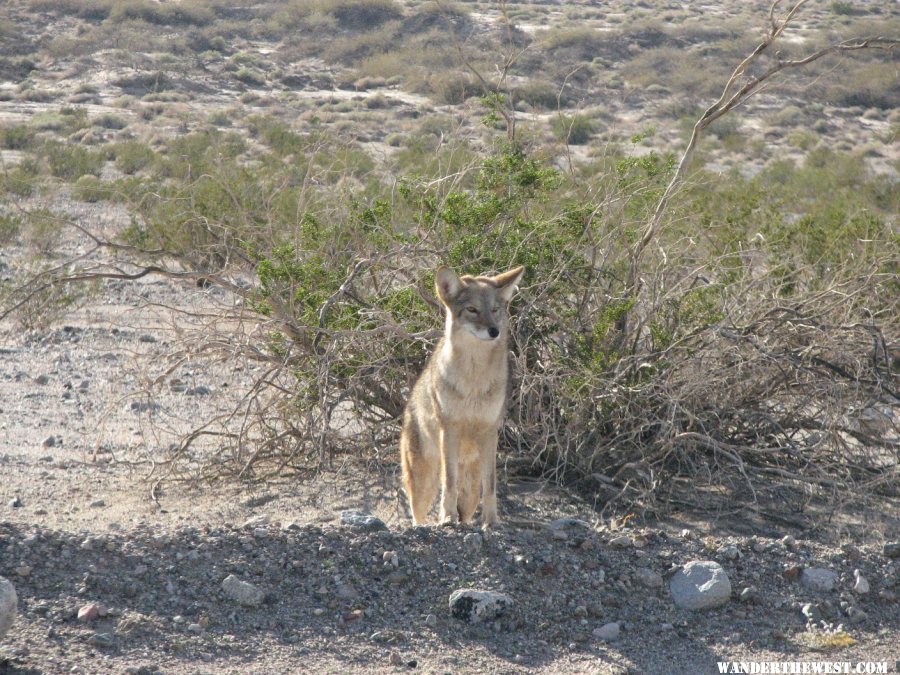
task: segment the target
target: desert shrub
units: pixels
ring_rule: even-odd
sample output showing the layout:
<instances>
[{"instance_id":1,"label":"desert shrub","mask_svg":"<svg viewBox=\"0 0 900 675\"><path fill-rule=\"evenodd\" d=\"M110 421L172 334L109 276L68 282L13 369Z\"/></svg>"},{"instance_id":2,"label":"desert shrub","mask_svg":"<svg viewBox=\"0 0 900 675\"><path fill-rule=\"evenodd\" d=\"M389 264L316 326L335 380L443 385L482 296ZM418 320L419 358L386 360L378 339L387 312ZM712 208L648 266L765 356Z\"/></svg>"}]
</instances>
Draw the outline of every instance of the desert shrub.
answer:
<instances>
[{"instance_id":1,"label":"desert shrub","mask_svg":"<svg viewBox=\"0 0 900 675\"><path fill-rule=\"evenodd\" d=\"M72 181L84 175L88 174L99 176L105 160L104 156L99 152L89 150L79 145L50 142L45 145L44 151L51 175L67 181Z\"/></svg>"},{"instance_id":2,"label":"desert shrub","mask_svg":"<svg viewBox=\"0 0 900 675\"><path fill-rule=\"evenodd\" d=\"M125 128L128 126L128 122L120 116L107 113L99 116L92 121L93 125L98 126L102 128L114 130L120 130Z\"/></svg>"},{"instance_id":3,"label":"desert shrub","mask_svg":"<svg viewBox=\"0 0 900 675\"><path fill-rule=\"evenodd\" d=\"M96 176L88 174L78 178L73 186L72 194L75 199L89 203L93 203L108 199L112 196L110 187Z\"/></svg>"},{"instance_id":4,"label":"desert shrub","mask_svg":"<svg viewBox=\"0 0 900 675\"><path fill-rule=\"evenodd\" d=\"M551 122L551 127L557 139L566 143L574 145L582 145L587 143L595 132L596 128L595 124L592 119L584 115L577 114L573 116L559 115L553 118Z\"/></svg>"},{"instance_id":5,"label":"desert shrub","mask_svg":"<svg viewBox=\"0 0 900 675\"><path fill-rule=\"evenodd\" d=\"M112 83L122 89L123 93L134 96L143 96L150 93L155 93L171 89L175 86L172 80L166 73L160 71L155 72L142 73L132 76L119 78Z\"/></svg>"},{"instance_id":6,"label":"desert shrub","mask_svg":"<svg viewBox=\"0 0 900 675\"><path fill-rule=\"evenodd\" d=\"M114 144L111 149L115 162L116 167L125 174L134 174L148 166L154 161L155 155L152 149L142 142L135 140L128 140Z\"/></svg>"},{"instance_id":7,"label":"desert shrub","mask_svg":"<svg viewBox=\"0 0 900 675\"><path fill-rule=\"evenodd\" d=\"M30 157L26 157L15 167L0 174L0 185L3 191L11 195L23 197L29 196L33 193L39 182L41 173L41 167L38 161Z\"/></svg>"},{"instance_id":8,"label":"desert shrub","mask_svg":"<svg viewBox=\"0 0 900 675\"><path fill-rule=\"evenodd\" d=\"M449 105L459 105L471 96L482 93L481 85L468 74L455 72L445 72L434 75L428 82L428 88L434 96L436 102Z\"/></svg>"},{"instance_id":9,"label":"desert shrub","mask_svg":"<svg viewBox=\"0 0 900 675\"><path fill-rule=\"evenodd\" d=\"M22 218L16 215L7 213L0 213L0 244L5 246L13 243L18 240L22 224Z\"/></svg>"},{"instance_id":10,"label":"desert shrub","mask_svg":"<svg viewBox=\"0 0 900 675\"><path fill-rule=\"evenodd\" d=\"M338 0L327 4L327 11L336 18L338 24L341 28L358 31L371 29L388 21L399 19L403 15L402 7L392 0Z\"/></svg>"},{"instance_id":11,"label":"desert shrub","mask_svg":"<svg viewBox=\"0 0 900 675\"><path fill-rule=\"evenodd\" d=\"M35 137L35 130L31 127L27 125L16 125L0 129L0 147L12 150L24 150L29 148L33 144Z\"/></svg>"}]
</instances>

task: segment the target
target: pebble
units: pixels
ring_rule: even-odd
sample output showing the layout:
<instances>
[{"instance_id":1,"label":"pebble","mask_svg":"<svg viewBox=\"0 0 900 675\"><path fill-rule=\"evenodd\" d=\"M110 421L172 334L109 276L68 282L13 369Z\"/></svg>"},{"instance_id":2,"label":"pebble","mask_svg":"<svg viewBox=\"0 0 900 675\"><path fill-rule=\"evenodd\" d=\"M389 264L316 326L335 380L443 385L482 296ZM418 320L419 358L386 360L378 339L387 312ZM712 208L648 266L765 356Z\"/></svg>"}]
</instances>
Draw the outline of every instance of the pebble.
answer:
<instances>
[{"instance_id":1,"label":"pebble","mask_svg":"<svg viewBox=\"0 0 900 675\"><path fill-rule=\"evenodd\" d=\"M424 620L425 625L429 627L436 627L438 623L438 617L434 614L427 614Z\"/></svg>"},{"instance_id":2,"label":"pebble","mask_svg":"<svg viewBox=\"0 0 900 675\"><path fill-rule=\"evenodd\" d=\"M77 613L77 619L82 622L89 622L95 620L101 616L100 607L99 603L92 603L82 606Z\"/></svg>"},{"instance_id":3,"label":"pebble","mask_svg":"<svg viewBox=\"0 0 900 675\"><path fill-rule=\"evenodd\" d=\"M187 626L187 630L192 633L199 634L203 632L203 626L199 623L191 623Z\"/></svg>"},{"instance_id":4,"label":"pebble","mask_svg":"<svg viewBox=\"0 0 900 675\"><path fill-rule=\"evenodd\" d=\"M42 374L34 378L33 382L38 385L45 385L49 383L49 378L46 374Z\"/></svg>"},{"instance_id":5,"label":"pebble","mask_svg":"<svg viewBox=\"0 0 900 675\"><path fill-rule=\"evenodd\" d=\"M42 442L42 446L46 448L50 448L55 447L56 443L56 437L51 435Z\"/></svg>"},{"instance_id":6,"label":"pebble","mask_svg":"<svg viewBox=\"0 0 900 675\"><path fill-rule=\"evenodd\" d=\"M821 568L804 568L800 575L800 581L802 585L812 590L820 592L829 592L834 590L838 577L837 573L827 569Z\"/></svg>"},{"instance_id":7,"label":"pebble","mask_svg":"<svg viewBox=\"0 0 900 675\"><path fill-rule=\"evenodd\" d=\"M645 568L640 568L635 573L637 580L644 586L648 588L662 588L664 581L662 575L655 571Z\"/></svg>"},{"instance_id":8,"label":"pebble","mask_svg":"<svg viewBox=\"0 0 900 675\"><path fill-rule=\"evenodd\" d=\"M492 620L500 616L513 605L512 599L507 594L470 588L455 590L449 597L449 606L453 617L473 624Z\"/></svg>"},{"instance_id":9,"label":"pebble","mask_svg":"<svg viewBox=\"0 0 900 675\"><path fill-rule=\"evenodd\" d=\"M766 544L761 541L755 541L751 547L753 551L757 553L763 553L766 549Z\"/></svg>"},{"instance_id":10,"label":"pebble","mask_svg":"<svg viewBox=\"0 0 900 675\"><path fill-rule=\"evenodd\" d=\"M864 577L858 568L854 572L855 582L853 591L861 595L869 593L870 589L869 581Z\"/></svg>"},{"instance_id":11,"label":"pebble","mask_svg":"<svg viewBox=\"0 0 900 675\"><path fill-rule=\"evenodd\" d=\"M693 561L686 564L683 568L673 575L670 581L670 590L676 606L686 609L703 609L719 606L728 602L731 594L731 585L728 577L721 565L713 561Z\"/></svg>"},{"instance_id":12,"label":"pebble","mask_svg":"<svg viewBox=\"0 0 900 675\"><path fill-rule=\"evenodd\" d=\"M737 560L742 556L737 546L733 544L729 544L719 548L717 552L720 556L726 560L731 561Z\"/></svg>"},{"instance_id":13,"label":"pebble","mask_svg":"<svg viewBox=\"0 0 900 675\"><path fill-rule=\"evenodd\" d=\"M605 641L614 641L618 639L620 635L620 622L611 622L594 629L591 633L596 637Z\"/></svg>"},{"instance_id":14,"label":"pebble","mask_svg":"<svg viewBox=\"0 0 900 675\"><path fill-rule=\"evenodd\" d=\"M891 543L885 543L883 547L883 556L894 559L895 558L900 558L900 542L893 542Z\"/></svg>"},{"instance_id":15,"label":"pebble","mask_svg":"<svg viewBox=\"0 0 900 675\"><path fill-rule=\"evenodd\" d=\"M549 524L549 530L554 531L561 530L569 528L590 530L590 524L583 520L572 517L564 517L551 521Z\"/></svg>"},{"instance_id":16,"label":"pebble","mask_svg":"<svg viewBox=\"0 0 900 675\"><path fill-rule=\"evenodd\" d=\"M796 542L795 538L791 535L786 535L780 540L782 545L786 548L792 548L795 546Z\"/></svg>"},{"instance_id":17,"label":"pebble","mask_svg":"<svg viewBox=\"0 0 900 675\"><path fill-rule=\"evenodd\" d=\"M340 520L342 525L358 528L367 531L385 531L389 529L380 518L357 511L343 511L340 516Z\"/></svg>"},{"instance_id":18,"label":"pebble","mask_svg":"<svg viewBox=\"0 0 900 675\"><path fill-rule=\"evenodd\" d=\"M609 543L610 547L615 548L621 549L630 548L633 546L633 542L630 536L625 535L621 535L610 540Z\"/></svg>"},{"instance_id":19,"label":"pebble","mask_svg":"<svg viewBox=\"0 0 900 675\"><path fill-rule=\"evenodd\" d=\"M395 651L392 651L389 656L388 663L393 666L398 666L403 665L403 660L399 653Z\"/></svg>"},{"instance_id":20,"label":"pebble","mask_svg":"<svg viewBox=\"0 0 900 675\"><path fill-rule=\"evenodd\" d=\"M264 596L263 591L251 583L240 580L234 575L229 575L222 583L221 587L226 596L230 599L244 606L257 606L262 603Z\"/></svg>"},{"instance_id":21,"label":"pebble","mask_svg":"<svg viewBox=\"0 0 900 675\"><path fill-rule=\"evenodd\" d=\"M95 633L88 638L88 643L93 646L106 648L114 645L114 638L112 634L104 632L99 633Z\"/></svg>"},{"instance_id":22,"label":"pebble","mask_svg":"<svg viewBox=\"0 0 900 675\"><path fill-rule=\"evenodd\" d=\"M752 602L755 598L756 594L756 589L752 586L748 586L743 589L740 593L739 598L740 601L746 603Z\"/></svg>"},{"instance_id":23,"label":"pebble","mask_svg":"<svg viewBox=\"0 0 900 675\"><path fill-rule=\"evenodd\" d=\"M0 575L0 639L4 636L12 624L16 616L17 610L17 596L12 582Z\"/></svg>"},{"instance_id":24,"label":"pebble","mask_svg":"<svg viewBox=\"0 0 900 675\"><path fill-rule=\"evenodd\" d=\"M33 571L33 567L27 564L23 564L16 567L14 571L15 571L16 575L22 577L26 577L30 576L31 572Z\"/></svg>"},{"instance_id":25,"label":"pebble","mask_svg":"<svg viewBox=\"0 0 900 675\"><path fill-rule=\"evenodd\" d=\"M469 550L474 552L479 550L482 548L484 540L481 534L473 532L465 535L463 538L463 545Z\"/></svg>"},{"instance_id":26,"label":"pebble","mask_svg":"<svg viewBox=\"0 0 900 675\"><path fill-rule=\"evenodd\" d=\"M17 496L16 496L8 502L8 506L12 508L19 508L23 506L21 499Z\"/></svg>"}]
</instances>

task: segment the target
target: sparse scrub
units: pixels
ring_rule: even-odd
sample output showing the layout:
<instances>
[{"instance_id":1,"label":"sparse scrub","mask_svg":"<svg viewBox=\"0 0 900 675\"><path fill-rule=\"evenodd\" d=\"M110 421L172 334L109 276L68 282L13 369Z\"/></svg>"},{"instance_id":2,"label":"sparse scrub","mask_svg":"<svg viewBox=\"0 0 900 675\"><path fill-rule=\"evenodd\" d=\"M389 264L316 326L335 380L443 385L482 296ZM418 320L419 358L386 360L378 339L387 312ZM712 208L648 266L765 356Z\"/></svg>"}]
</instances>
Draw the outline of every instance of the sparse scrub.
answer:
<instances>
[{"instance_id":1,"label":"sparse scrub","mask_svg":"<svg viewBox=\"0 0 900 675\"><path fill-rule=\"evenodd\" d=\"M596 131L596 124L588 117L581 114L577 114L573 116L560 115L552 119L551 126L554 134L557 139L568 144L575 145L583 145L587 143Z\"/></svg>"},{"instance_id":2,"label":"sparse scrub","mask_svg":"<svg viewBox=\"0 0 900 675\"><path fill-rule=\"evenodd\" d=\"M114 158L116 167L125 174L134 174L148 166L155 159L155 154L152 149L142 142L135 140L130 140L117 143L110 149Z\"/></svg>"},{"instance_id":3,"label":"sparse scrub","mask_svg":"<svg viewBox=\"0 0 900 675\"><path fill-rule=\"evenodd\" d=\"M45 153L50 172L52 176L68 181L73 181L82 176L88 174L99 176L105 160L103 155L99 152L89 150L79 145L72 145L54 142L46 144Z\"/></svg>"}]
</instances>

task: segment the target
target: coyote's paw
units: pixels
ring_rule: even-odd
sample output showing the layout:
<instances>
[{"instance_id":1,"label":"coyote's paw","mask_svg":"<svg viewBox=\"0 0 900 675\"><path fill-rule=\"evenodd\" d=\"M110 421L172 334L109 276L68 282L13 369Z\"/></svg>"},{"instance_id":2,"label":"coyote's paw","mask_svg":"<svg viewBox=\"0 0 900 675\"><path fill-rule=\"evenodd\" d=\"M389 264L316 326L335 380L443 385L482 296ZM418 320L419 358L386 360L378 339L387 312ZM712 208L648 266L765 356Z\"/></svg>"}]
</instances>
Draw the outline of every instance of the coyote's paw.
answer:
<instances>
[{"instance_id":1,"label":"coyote's paw","mask_svg":"<svg viewBox=\"0 0 900 675\"><path fill-rule=\"evenodd\" d=\"M449 514L447 515L442 515L439 521L441 526L454 526L459 523L458 514Z\"/></svg>"}]
</instances>

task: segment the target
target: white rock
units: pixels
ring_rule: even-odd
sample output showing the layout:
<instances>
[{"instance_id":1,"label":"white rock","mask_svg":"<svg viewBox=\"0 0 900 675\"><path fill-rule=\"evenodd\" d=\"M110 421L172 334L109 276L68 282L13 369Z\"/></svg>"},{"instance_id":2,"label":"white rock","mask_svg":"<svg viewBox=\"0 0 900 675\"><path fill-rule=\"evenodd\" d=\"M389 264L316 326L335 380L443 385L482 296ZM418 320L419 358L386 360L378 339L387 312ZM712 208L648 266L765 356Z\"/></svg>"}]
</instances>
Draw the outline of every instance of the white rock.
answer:
<instances>
[{"instance_id":1,"label":"white rock","mask_svg":"<svg viewBox=\"0 0 900 675\"><path fill-rule=\"evenodd\" d=\"M592 633L595 637L605 641L614 641L618 639L620 635L620 622L611 622L593 630Z\"/></svg>"},{"instance_id":2,"label":"white rock","mask_svg":"<svg viewBox=\"0 0 900 675\"><path fill-rule=\"evenodd\" d=\"M837 573L827 569L821 568L806 568L802 570L800 580L803 585L812 590L822 592L829 592L834 590L838 577Z\"/></svg>"},{"instance_id":3,"label":"white rock","mask_svg":"<svg viewBox=\"0 0 900 675\"><path fill-rule=\"evenodd\" d=\"M714 561L693 561L688 563L670 579L670 589L674 602L678 607L686 609L703 609L723 605L729 600L731 593L731 586L729 578L722 567Z\"/></svg>"},{"instance_id":4,"label":"white rock","mask_svg":"<svg viewBox=\"0 0 900 675\"><path fill-rule=\"evenodd\" d=\"M0 575L0 639L4 636L14 621L17 611L17 597L12 583Z\"/></svg>"},{"instance_id":5,"label":"white rock","mask_svg":"<svg viewBox=\"0 0 900 675\"><path fill-rule=\"evenodd\" d=\"M239 579L233 575L229 575L222 583L222 590L228 598L242 605L249 606L257 606L262 603L264 596L263 591L254 585Z\"/></svg>"},{"instance_id":6,"label":"white rock","mask_svg":"<svg viewBox=\"0 0 900 675\"><path fill-rule=\"evenodd\" d=\"M491 620L499 616L507 609L512 606L513 602L509 596L497 592L474 589L458 589L450 595L449 604L453 617L473 623Z\"/></svg>"},{"instance_id":7,"label":"white rock","mask_svg":"<svg viewBox=\"0 0 900 675\"><path fill-rule=\"evenodd\" d=\"M854 571L855 580L856 579L853 590L858 594L865 594L869 593L870 589L869 581L864 577L858 569Z\"/></svg>"}]
</instances>

